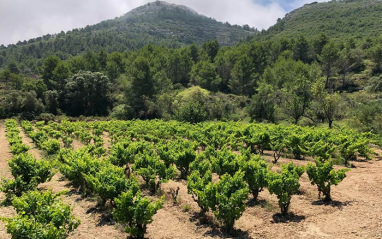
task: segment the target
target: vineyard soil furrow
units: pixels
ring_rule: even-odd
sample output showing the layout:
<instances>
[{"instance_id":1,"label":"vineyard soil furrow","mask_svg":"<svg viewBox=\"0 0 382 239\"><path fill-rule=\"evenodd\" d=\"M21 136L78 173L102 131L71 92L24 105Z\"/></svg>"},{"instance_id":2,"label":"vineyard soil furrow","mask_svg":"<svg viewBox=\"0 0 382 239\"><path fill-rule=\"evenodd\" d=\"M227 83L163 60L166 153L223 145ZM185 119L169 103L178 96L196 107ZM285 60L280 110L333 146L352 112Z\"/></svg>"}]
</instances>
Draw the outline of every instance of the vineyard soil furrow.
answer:
<instances>
[{"instance_id":1,"label":"vineyard soil furrow","mask_svg":"<svg viewBox=\"0 0 382 239\"><path fill-rule=\"evenodd\" d=\"M3 120L0 123L0 177L1 179L5 178L10 179L12 178L12 175L8 166L7 160L9 160L12 156L8 142L5 136L6 132ZM16 214L12 207L0 207L0 216L5 217L11 217L15 215ZM0 221L0 238L4 239L11 238L11 235L6 233L5 223ZM3 192L0 192L0 201L4 201L5 197Z\"/></svg>"},{"instance_id":2,"label":"vineyard soil furrow","mask_svg":"<svg viewBox=\"0 0 382 239\"><path fill-rule=\"evenodd\" d=\"M22 139L23 144L24 144L30 147L29 151L28 149L28 153L29 153L35 157L37 159L41 159L43 154L43 152L37 148L36 144L33 141L24 131L22 127L18 127L19 131L20 131L20 135Z\"/></svg>"}]
</instances>

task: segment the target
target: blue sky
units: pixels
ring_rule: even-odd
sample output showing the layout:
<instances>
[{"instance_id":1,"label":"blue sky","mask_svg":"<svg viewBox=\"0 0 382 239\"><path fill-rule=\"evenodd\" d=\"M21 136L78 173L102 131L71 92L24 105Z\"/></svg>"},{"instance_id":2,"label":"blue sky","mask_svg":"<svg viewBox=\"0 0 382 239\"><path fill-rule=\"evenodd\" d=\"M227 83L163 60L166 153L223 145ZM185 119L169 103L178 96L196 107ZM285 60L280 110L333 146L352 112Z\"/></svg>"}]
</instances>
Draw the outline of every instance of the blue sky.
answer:
<instances>
[{"instance_id":1,"label":"blue sky","mask_svg":"<svg viewBox=\"0 0 382 239\"><path fill-rule=\"evenodd\" d=\"M0 0L0 15L3 19L0 23L0 43L5 45L33 38L47 34L52 34L98 23L103 20L112 19L125 13L141 5L155 0ZM303 5L315 1L309 0L167 0L168 2L185 5L192 8L201 14L214 18L219 21L242 25L246 24L259 29L266 29L275 23L278 18L282 18L287 13L294 9ZM317 0L321 2L324 0Z\"/></svg>"},{"instance_id":2,"label":"blue sky","mask_svg":"<svg viewBox=\"0 0 382 239\"><path fill-rule=\"evenodd\" d=\"M266 5L274 3L278 3L284 10L288 12L294 10L294 9L303 5L306 3L313 2L313 1L294 0L285 1L281 0L253 0L253 2L263 4L261 5Z\"/></svg>"}]
</instances>

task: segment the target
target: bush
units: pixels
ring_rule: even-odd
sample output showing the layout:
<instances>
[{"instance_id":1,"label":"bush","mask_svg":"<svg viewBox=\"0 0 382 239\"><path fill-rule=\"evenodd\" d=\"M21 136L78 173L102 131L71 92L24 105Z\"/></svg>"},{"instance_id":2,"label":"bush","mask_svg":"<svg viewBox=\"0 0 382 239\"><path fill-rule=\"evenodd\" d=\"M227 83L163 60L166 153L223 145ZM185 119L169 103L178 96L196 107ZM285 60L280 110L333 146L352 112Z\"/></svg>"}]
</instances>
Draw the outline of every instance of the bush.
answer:
<instances>
[{"instance_id":1,"label":"bush","mask_svg":"<svg viewBox=\"0 0 382 239\"><path fill-rule=\"evenodd\" d=\"M34 157L29 154L20 154L13 157L8 163L12 174L15 179L11 180L3 180L0 190L5 193L6 197L6 203L9 203L15 196L18 197L24 192L36 189L39 183L45 182L49 180L53 177L54 173L52 170L52 164L46 161L37 161Z\"/></svg>"},{"instance_id":2,"label":"bush","mask_svg":"<svg viewBox=\"0 0 382 239\"><path fill-rule=\"evenodd\" d=\"M90 174L83 173L83 177L84 177L89 188L96 194L100 196L103 201L103 205L105 205L107 200L111 200L113 202L115 198L119 196L123 192L129 189L133 192L137 192L139 190L138 181L136 178L132 177L129 179L126 178L124 174L124 169L119 167L114 166L110 164L104 166L96 173L94 175Z\"/></svg>"},{"instance_id":3,"label":"bush","mask_svg":"<svg viewBox=\"0 0 382 239\"><path fill-rule=\"evenodd\" d=\"M197 170L193 171L192 171L191 175L188 177L187 181L187 185L188 193L191 193L192 195L193 200L197 203L201 210L202 214L205 214L208 210L214 206L214 200L210 199L214 197L214 188L212 182L212 175L211 171L207 171L206 173L202 174Z\"/></svg>"},{"instance_id":4,"label":"bush","mask_svg":"<svg viewBox=\"0 0 382 239\"><path fill-rule=\"evenodd\" d=\"M247 201L249 191L247 185L244 180L244 173L239 171L233 177L228 174L223 175L220 180L216 185L215 190L215 198L211 198L210 200L214 200L215 204L212 210L218 220L222 223L224 228L228 231L232 229L236 220L240 218L246 207L246 199Z\"/></svg>"},{"instance_id":5,"label":"bush","mask_svg":"<svg viewBox=\"0 0 382 239\"><path fill-rule=\"evenodd\" d=\"M15 178L20 177L24 182L29 183L34 180L38 183L42 183L47 181L51 179L54 174L52 170L53 165L47 161L43 160L39 161L35 159L32 155L28 154L21 154L13 157L8 163L11 170L12 174Z\"/></svg>"},{"instance_id":6,"label":"bush","mask_svg":"<svg viewBox=\"0 0 382 239\"><path fill-rule=\"evenodd\" d=\"M50 191L42 193L34 191L26 193L19 198L15 198L12 202L13 207L15 208L18 214L15 218L1 218L1 220L6 222L7 233L11 234L13 239L22 239L26 238L33 239L43 239L62 238L66 238L70 232L74 231L80 225L80 220L75 218L72 214L72 211L69 206L65 205L59 200L56 198L61 194L54 194Z\"/></svg>"},{"instance_id":7,"label":"bush","mask_svg":"<svg viewBox=\"0 0 382 239\"><path fill-rule=\"evenodd\" d=\"M85 180L82 173L92 175L96 174L100 170L102 163L99 159L91 155L83 150L78 151L68 150L61 150L58 156L58 158L61 163L60 171L66 178L70 180L75 187L81 187L81 190L84 191L86 190L85 184Z\"/></svg>"},{"instance_id":8,"label":"bush","mask_svg":"<svg viewBox=\"0 0 382 239\"><path fill-rule=\"evenodd\" d=\"M119 197L115 199L116 207L113 211L113 216L116 221L122 223L126 225L126 232L130 233L131 235L139 238L143 238L145 233L147 229L147 225L153 221L152 217L156 214L157 211L163 207L164 197L157 201L153 203L147 198L143 197L139 191L135 192L131 190L127 190L129 191L122 193Z\"/></svg>"},{"instance_id":9,"label":"bush","mask_svg":"<svg viewBox=\"0 0 382 239\"><path fill-rule=\"evenodd\" d=\"M315 167L313 164L309 163L307 167L307 173L312 185L317 185L320 199L321 192L325 196L324 201L331 201L331 185L337 185L346 177L346 173L350 169L342 169L335 171L333 167L333 162L330 160L323 162L318 159L315 159Z\"/></svg>"},{"instance_id":10,"label":"bush","mask_svg":"<svg viewBox=\"0 0 382 239\"><path fill-rule=\"evenodd\" d=\"M267 186L267 182L268 166L266 162L257 157L256 159L253 158L246 162L242 168L242 169L245 174L244 178L245 180L248 184L250 190L253 196L253 200L256 201L259 193L263 190L263 188Z\"/></svg>"},{"instance_id":11,"label":"bush","mask_svg":"<svg viewBox=\"0 0 382 239\"><path fill-rule=\"evenodd\" d=\"M60 149L60 142L56 139L50 139L46 141L42 144L42 149L46 151L48 155L50 155L58 153Z\"/></svg>"},{"instance_id":12,"label":"bush","mask_svg":"<svg viewBox=\"0 0 382 239\"><path fill-rule=\"evenodd\" d=\"M167 173L171 171L175 173L175 169L173 167L169 167L167 170L165 165L160 159L155 156L151 156L146 154L139 154L136 158L133 166L133 170L137 172L138 175L142 176L147 185L149 185L151 191L154 192L160 188L160 184L165 180L173 178L175 174ZM172 177L167 179L167 176ZM158 181L156 180L158 175Z\"/></svg>"},{"instance_id":13,"label":"bush","mask_svg":"<svg viewBox=\"0 0 382 239\"><path fill-rule=\"evenodd\" d=\"M190 168L190 164L196 159L195 146L194 144L187 142L188 143L184 143L183 147L179 150L176 156L175 163L177 167L181 173L181 179L186 179L188 174L189 174Z\"/></svg>"},{"instance_id":14,"label":"bush","mask_svg":"<svg viewBox=\"0 0 382 239\"><path fill-rule=\"evenodd\" d=\"M286 165L281 165L282 169L281 173L276 173L270 172L267 177L268 187L270 194L276 194L278 199L278 203L280 207L282 215L287 215L289 208L292 196L298 192L300 186L299 179L303 172L303 168L299 167L294 167L292 162Z\"/></svg>"}]
</instances>

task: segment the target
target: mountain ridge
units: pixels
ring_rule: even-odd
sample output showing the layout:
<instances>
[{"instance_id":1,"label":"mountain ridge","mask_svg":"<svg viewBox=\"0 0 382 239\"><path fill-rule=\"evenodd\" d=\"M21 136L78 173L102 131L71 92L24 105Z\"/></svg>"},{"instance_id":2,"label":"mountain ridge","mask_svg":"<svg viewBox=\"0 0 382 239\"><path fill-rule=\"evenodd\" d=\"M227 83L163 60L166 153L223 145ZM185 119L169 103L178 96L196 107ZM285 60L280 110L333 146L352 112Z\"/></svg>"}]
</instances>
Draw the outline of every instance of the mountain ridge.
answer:
<instances>
[{"instance_id":1,"label":"mountain ridge","mask_svg":"<svg viewBox=\"0 0 382 239\"><path fill-rule=\"evenodd\" d=\"M197 45L216 39L223 46L231 46L249 38L256 34L256 29L244 28L240 26L223 23L199 14L195 11L185 6L173 4L162 1L157 1L134 9L120 17L117 17L111 20L106 20L94 25L89 25L83 28L75 29L69 31L51 35L50 34L18 43L0 47L0 55L3 57L0 60L0 68L11 61L22 62L27 68L36 68L36 65L41 65L40 60L50 55L58 55L62 60L90 51L98 51L103 49L109 52L123 52L127 50L136 50L141 48L146 45L150 44L174 48L188 45L193 43Z\"/></svg>"}]
</instances>

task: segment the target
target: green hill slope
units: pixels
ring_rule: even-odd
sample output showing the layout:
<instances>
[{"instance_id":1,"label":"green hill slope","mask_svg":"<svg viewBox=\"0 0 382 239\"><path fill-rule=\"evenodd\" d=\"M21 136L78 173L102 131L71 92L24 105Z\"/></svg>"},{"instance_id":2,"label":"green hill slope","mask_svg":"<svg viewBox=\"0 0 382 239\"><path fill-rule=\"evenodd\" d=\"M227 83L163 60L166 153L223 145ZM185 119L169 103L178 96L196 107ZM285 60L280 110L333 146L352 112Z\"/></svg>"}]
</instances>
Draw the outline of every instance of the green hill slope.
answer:
<instances>
[{"instance_id":1,"label":"green hill slope","mask_svg":"<svg viewBox=\"0 0 382 239\"><path fill-rule=\"evenodd\" d=\"M292 37L303 34L307 37L313 37L321 33L325 33L332 38L360 38L380 36L382 33L382 1L378 0L344 0L342 1L333 1L322 3L316 3L307 4L302 7L291 12L266 31L261 34L261 38L271 38Z\"/></svg>"},{"instance_id":2,"label":"green hill slope","mask_svg":"<svg viewBox=\"0 0 382 239\"><path fill-rule=\"evenodd\" d=\"M187 45L192 43L199 44L210 40L217 39L221 45L234 45L250 36L255 34L257 30L238 26L232 26L227 23L222 23L210 18L200 15L193 10L183 6L168 3L161 1L147 4L131 11L123 16L112 20L108 20L92 26L52 35L48 35L4 47L0 47L0 67L12 61L19 62L27 66L32 68L38 59L41 59L49 55L57 55L63 60L87 51L97 51L101 49L105 49L109 52L117 51L122 52L126 50L136 50L147 44L163 45L169 47L177 47Z\"/></svg>"}]
</instances>

